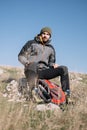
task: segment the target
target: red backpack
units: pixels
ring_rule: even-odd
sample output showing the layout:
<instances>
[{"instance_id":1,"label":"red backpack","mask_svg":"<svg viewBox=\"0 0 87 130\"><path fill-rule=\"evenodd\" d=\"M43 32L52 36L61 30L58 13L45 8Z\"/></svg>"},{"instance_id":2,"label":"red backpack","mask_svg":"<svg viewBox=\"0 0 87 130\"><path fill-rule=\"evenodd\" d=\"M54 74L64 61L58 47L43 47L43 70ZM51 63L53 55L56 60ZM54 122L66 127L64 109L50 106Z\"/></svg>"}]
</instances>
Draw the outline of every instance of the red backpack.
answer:
<instances>
[{"instance_id":1,"label":"red backpack","mask_svg":"<svg viewBox=\"0 0 87 130\"><path fill-rule=\"evenodd\" d=\"M40 90L41 90L39 94L40 94L41 98L46 102L51 102L58 105L62 104L66 102L66 98L64 93L61 87L58 85L48 80L40 80L39 82L39 86Z\"/></svg>"}]
</instances>

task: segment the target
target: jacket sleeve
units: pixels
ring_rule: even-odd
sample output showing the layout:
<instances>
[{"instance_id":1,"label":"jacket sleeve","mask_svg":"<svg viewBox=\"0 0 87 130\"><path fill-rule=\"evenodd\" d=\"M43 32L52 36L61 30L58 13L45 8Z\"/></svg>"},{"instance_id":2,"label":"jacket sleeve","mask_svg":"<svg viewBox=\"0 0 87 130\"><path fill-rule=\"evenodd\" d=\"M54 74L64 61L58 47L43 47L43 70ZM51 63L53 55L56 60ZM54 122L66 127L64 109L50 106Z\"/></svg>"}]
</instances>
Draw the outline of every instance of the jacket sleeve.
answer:
<instances>
[{"instance_id":1,"label":"jacket sleeve","mask_svg":"<svg viewBox=\"0 0 87 130\"><path fill-rule=\"evenodd\" d=\"M29 54L29 50L31 53L31 48L30 47L32 43L32 41L28 41L23 47L19 53L18 55L18 59L24 66L28 61L29 63L27 56Z\"/></svg>"},{"instance_id":2,"label":"jacket sleeve","mask_svg":"<svg viewBox=\"0 0 87 130\"><path fill-rule=\"evenodd\" d=\"M49 63L48 63L51 68L53 65L56 61L56 55L55 50L52 46L52 52L49 58Z\"/></svg>"}]
</instances>

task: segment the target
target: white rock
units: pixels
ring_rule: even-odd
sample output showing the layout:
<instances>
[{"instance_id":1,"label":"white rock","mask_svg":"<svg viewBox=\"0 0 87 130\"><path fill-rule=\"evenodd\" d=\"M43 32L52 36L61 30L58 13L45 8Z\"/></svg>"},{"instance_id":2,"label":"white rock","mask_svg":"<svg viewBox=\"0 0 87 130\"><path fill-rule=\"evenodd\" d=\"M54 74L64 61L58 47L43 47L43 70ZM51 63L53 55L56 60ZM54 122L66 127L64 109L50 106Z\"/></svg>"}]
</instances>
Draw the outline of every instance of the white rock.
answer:
<instances>
[{"instance_id":1,"label":"white rock","mask_svg":"<svg viewBox=\"0 0 87 130\"><path fill-rule=\"evenodd\" d=\"M0 75L4 73L4 70L2 69L0 69Z\"/></svg>"},{"instance_id":2,"label":"white rock","mask_svg":"<svg viewBox=\"0 0 87 130\"><path fill-rule=\"evenodd\" d=\"M52 110L59 110L60 109L58 105L51 103L47 103L49 104L40 104L36 106L36 109L39 111Z\"/></svg>"}]
</instances>

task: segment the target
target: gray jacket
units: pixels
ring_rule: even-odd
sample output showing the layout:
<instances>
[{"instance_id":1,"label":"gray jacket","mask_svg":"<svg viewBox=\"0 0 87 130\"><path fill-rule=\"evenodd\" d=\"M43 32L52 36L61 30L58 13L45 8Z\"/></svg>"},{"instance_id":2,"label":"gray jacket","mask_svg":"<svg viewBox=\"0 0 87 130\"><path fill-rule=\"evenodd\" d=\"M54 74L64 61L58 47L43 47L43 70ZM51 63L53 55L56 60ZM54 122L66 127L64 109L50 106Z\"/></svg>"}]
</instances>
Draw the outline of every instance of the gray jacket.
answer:
<instances>
[{"instance_id":1,"label":"gray jacket","mask_svg":"<svg viewBox=\"0 0 87 130\"><path fill-rule=\"evenodd\" d=\"M47 43L46 42L44 46L40 41L39 37L35 37L34 40L31 40L26 43L23 47L18 55L18 59L24 66L27 62L30 63L34 62L38 63L38 67L40 68L47 67L45 68L49 67L53 67L52 66L55 62L55 51L53 47L50 43L51 42L50 39Z\"/></svg>"}]
</instances>

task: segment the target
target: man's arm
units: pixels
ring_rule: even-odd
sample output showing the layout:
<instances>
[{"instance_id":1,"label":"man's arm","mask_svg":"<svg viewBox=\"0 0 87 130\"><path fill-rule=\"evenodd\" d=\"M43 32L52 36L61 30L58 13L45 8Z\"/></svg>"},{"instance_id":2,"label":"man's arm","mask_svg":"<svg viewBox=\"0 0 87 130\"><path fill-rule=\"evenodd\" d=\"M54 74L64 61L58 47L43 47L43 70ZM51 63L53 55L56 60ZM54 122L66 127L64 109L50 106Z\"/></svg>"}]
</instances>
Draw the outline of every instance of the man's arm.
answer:
<instances>
[{"instance_id":1,"label":"man's arm","mask_svg":"<svg viewBox=\"0 0 87 130\"><path fill-rule=\"evenodd\" d=\"M23 47L18 55L18 60L24 65L29 64L29 59L27 57L29 54L29 48L31 52L30 46L31 47L32 42L33 44L33 40L30 41L28 41Z\"/></svg>"},{"instance_id":2,"label":"man's arm","mask_svg":"<svg viewBox=\"0 0 87 130\"><path fill-rule=\"evenodd\" d=\"M55 50L51 44L52 51L50 56L49 57L49 66L53 67L56 61L56 55Z\"/></svg>"}]
</instances>

